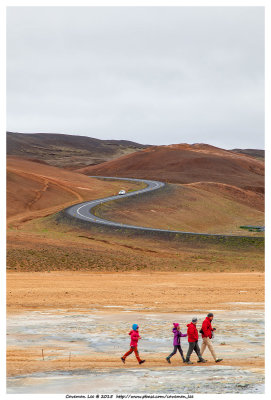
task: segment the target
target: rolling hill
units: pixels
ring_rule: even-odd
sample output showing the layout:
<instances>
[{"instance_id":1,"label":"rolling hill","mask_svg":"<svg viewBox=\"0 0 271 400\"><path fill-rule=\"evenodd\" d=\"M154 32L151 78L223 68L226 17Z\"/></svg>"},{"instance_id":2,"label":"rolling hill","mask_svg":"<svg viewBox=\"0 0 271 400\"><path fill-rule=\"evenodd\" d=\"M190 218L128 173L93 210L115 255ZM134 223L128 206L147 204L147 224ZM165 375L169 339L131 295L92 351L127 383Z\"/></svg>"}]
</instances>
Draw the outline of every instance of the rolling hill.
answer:
<instances>
[{"instance_id":1,"label":"rolling hill","mask_svg":"<svg viewBox=\"0 0 271 400\"><path fill-rule=\"evenodd\" d=\"M150 196L131 198L125 202L115 202L107 204L103 204L96 212L97 215L106 219L117 221L124 224L137 225L161 229L166 229L190 232L221 234L247 235L250 234L248 230L244 231L240 226L248 225L257 226L264 226L264 195L260 193L249 191L232 186L219 183L192 183L190 184L175 184L160 192L154 193Z\"/></svg>"},{"instance_id":2,"label":"rolling hill","mask_svg":"<svg viewBox=\"0 0 271 400\"><path fill-rule=\"evenodd\" d=\"M27 160L13 156L7 156L7 224L19 221L24 222L28 220L52 214L72 204L105 196L115 194L121 189L129 190L129 188L137 187L137 184L126 182L114 182L110 181L104 182L83 175L75 172Z\"/></svg>"},{"instance_id":3,"label":"rolling hill","mask_svg":"<svg viewBox=\"0 0 271 400\"><path fill-rule=\"evenodd\" d=\"M175 144L177 145L159 146L153 146L138 152L121 157L95 166L91 166L79 169L78 172L90 175L97 175L127 177L141 178L159 180L172 183L179 183L184 184L200 182L207 182L220 183L260 193L264 193L264 162L247 155L238 153L204 144Z\"/></svg>"}]
</instances>

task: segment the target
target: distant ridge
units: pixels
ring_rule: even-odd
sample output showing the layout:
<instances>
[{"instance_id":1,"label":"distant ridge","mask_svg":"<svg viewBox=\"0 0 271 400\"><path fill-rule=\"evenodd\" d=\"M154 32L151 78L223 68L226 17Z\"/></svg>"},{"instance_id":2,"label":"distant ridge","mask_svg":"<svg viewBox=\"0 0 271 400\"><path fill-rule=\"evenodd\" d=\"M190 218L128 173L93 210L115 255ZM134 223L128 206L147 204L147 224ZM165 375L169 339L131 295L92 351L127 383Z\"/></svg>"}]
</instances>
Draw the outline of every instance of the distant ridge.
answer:
<instances>
[{"instance_id":1,"label":"distant ridge","mask_svg":"<svg viewBox=\"0 0 271 400\"><path fill-rule=\"evenodd\" d=\"M238 153L245 154L256 158L263 159L265 158L265 150L255 149L234 149L230 151L232 151Z\"/></svg>"},{"instance_id":2,"label":"distant ridge","mask_svg":"<svg viewBox=\"0 0 271 400\"><path fill-rule=\"evenodd\" d=\"M7 132L7 155L19 156L28 159L46 163L50 165L72 169L79 168L88 165L95 165L148 147L148 145L144 145L130 141L122 140L103 140L82 136L53 133L29 133Z\"/></svg>"}]
</instances>

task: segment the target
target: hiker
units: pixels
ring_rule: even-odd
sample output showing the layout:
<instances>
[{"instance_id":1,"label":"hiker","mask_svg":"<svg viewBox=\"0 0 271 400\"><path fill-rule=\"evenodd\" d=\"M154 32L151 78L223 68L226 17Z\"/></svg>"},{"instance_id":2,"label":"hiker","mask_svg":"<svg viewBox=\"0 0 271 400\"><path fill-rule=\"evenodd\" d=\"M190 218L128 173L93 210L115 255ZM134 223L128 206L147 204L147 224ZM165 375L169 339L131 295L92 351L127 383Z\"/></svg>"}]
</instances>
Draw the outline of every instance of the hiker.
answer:
<instances>
[{"instance_id":1,"label":"hiker","mask_svg":"<svg viewBox=\"0 0 271 400\"><path fill-rule=\"evenodd\" d=\"M215 329L217 328L213 328L211 323L214 317L213 313L208 313L207 317L205 319L202 324L202 328L201 328L200 332L202 335L202 339L201 354L203 355L204 352L207 346L211 353L213 357L215 362L221 362L223 359L217 357L212 344L211 341L214 335L213 336L213 331L217 330Z\"/></svg>"},{"instance_id":2,"label":"hiker","mask_svg":"<svg viewBox=\"0 0 271 400\"><path fill-rule=\"evenodd\" d=\"M176 353L178 349L182 358L183 362L185 362L185 357L184 359L183 351L181 345L181 337L185 337L188 335L186 334L182 334L180 330L180 326L179 323L173 323L173 327L174 326L172 330L173 334L174 334L173 343L174 348L172 352L166 359L168 363L171 363L170 359L173 355L177 354Z\"/></svg>"},{"instance_id":3,"label":"hiker","mask_svg":"<svg viewBox=\"0 0 271 400\"><path fill-rule=\"evenodd\" d=\"M199 359L198 362L206 363L206 360L202 358L202 357L198 343L198 332L196 326L197 322L197 318L193 318L191 323L186 325L188 327L187 331L189 346L186 357L185 362L185 363L190 364L194 364L190 361L190 357L194 349Z\"/></svg>"},{"instance_id":4,"label":"hiker","mask_svg":"<svg viewBox=\"0 0 271 400\"><path fill-rule=\"evenodd\" d=\"M125 363L125 358L133 352L134 352L139 364L141 364L145 362L145 360L141 360L139 355L137 347L138 341L141 338L138 331L139 328L137 324L133 324L132 326L132 330L129 333L130 337L131 335L130 350L125 353L121 358L122 362Z\"/></svg>"}]
</instances>

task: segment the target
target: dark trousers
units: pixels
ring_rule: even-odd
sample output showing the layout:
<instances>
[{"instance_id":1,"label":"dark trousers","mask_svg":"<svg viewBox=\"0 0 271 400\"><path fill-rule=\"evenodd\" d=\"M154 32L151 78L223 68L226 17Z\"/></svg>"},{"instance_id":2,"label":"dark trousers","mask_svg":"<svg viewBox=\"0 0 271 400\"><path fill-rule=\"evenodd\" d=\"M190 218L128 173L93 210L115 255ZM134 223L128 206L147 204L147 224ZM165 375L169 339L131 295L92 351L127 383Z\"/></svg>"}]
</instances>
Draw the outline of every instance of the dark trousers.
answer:
<instances>
[{"instance_id":1,"label":"dark trousers","mask_svg":"<svg viewBox=\"0 0 271 400\"><path fill-rule=\"evenodd\" d=\"M200 354L200 349L198 343L198 341L194 341L196 342L189 342L189 347L187 352L186 359L188 362L190 359L190 357L193 351L195 351L195 352L200 360L201 358L202 360L201 352Z\"/></svg>"},{"instance_id":2,"label":"dark trousers","mask_svg":"<svg viewBox=\"0 0 271 400\"><path fill-rule=\"evenodd\" d=\"M173 355L177 354L176 353L178 349L183 360L184 360L183 349L182 351L181 345L174 345L174 349L172 353L166 358L170 359Z\"/></svg>"}]
</instances>

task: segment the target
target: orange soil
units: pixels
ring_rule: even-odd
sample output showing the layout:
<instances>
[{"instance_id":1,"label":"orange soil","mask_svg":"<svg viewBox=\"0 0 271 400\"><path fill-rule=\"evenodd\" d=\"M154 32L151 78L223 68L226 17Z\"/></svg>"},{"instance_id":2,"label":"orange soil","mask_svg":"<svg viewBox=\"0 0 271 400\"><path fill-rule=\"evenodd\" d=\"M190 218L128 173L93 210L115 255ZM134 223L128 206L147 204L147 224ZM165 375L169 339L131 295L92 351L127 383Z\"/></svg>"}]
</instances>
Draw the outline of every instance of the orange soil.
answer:
<instances>
[{"instance_id":1,"label":"orange soil","mask_svg":"<svg viewBox=\"0 0 271 400\"><path fill-rule=\"evenodd\" d=\"M94 199L108 195L116 194L122 188L127 190L138 185L125 182L116 182L102 181L87 177L81 174L35 162L25 160L21 158L10 155L7 159L7 220L8 224L17 224L32 219L52 214L70 205L84 201Z\"/></svg>"},{"instance_id":2,"label":"orange soil","mask_svg":"<svg viewBox=\"0 0 271 400\"><path fill-rule=\"evenodd\" d=\"M111 369L115 368L122 369L134 367L138 368L138 364L136 360L131 357L124 366L116 356L105 355L93 356L84 356L72 355L69 362L69 354L64 358L58 357L56 349L52 352L51 349L45 349L45 358L46 356L46 350L50 355L54 354L57 359L51 360L43 360L41 352L41 347L38 348L31 348L31 350L19 349L13 349L11 348L7 350L7 376L14 376L22 374L30 374L35 372L56 371L58 370L65 371L80 369L88 370L109 368ZM223 366L234 366L246 369L255 368L263 369L265 364L263 358L253 358L243 360L231 359L223 360ZM168 370L168 365L165 365L165 354L156 352L155 355L148 354L147 362L144 364L143 368L159 367ZM181 363L176 358L170 362L173 369L175 366L187 368L187 365ZM195 364L204 368L205 366L218 365L208 357L208 364ZM193 353L191 357L191 361L196 362L196 358Z\"/></svg>"},{"instance_id":3,"label":"orange soil","mask_svg":"<svg viewBox=\"0 0 271 400\"><path fill-rule=\"evenodd\" d=\"M120 305L132 307L139 303L158 312L188 312L194 309L208 308L221 309L232 309L232 302L264 302L264 273L213 273L155 272L99 273L73 271L53 271L49 273L7 272L7 313L16 313L28 310L53 309L63 308L71 309L75 307L84 308L102 308L106 305ZM243 305L248 308L247 304Z\"/></svg>"},{"instance_id":4,"label":"orange soil","mask_svg":"<svg viewBox=\"0 0 271 400\"><path fill-rule=\"evenodd\" d=\"M199 144L192 145L182 144L177 145L163 146L154 146L109 162L90 167L80 168L78 172L109 176L123 176L139 178L153 179L175 183L210 182L217 182L235 186L263 193L264 189L264 162L257 160L252 157L217 148L212 146Z\"/></svg>"}]
</instances>

